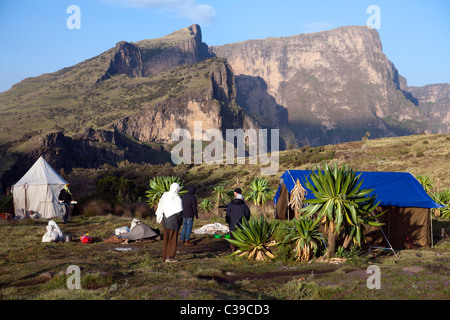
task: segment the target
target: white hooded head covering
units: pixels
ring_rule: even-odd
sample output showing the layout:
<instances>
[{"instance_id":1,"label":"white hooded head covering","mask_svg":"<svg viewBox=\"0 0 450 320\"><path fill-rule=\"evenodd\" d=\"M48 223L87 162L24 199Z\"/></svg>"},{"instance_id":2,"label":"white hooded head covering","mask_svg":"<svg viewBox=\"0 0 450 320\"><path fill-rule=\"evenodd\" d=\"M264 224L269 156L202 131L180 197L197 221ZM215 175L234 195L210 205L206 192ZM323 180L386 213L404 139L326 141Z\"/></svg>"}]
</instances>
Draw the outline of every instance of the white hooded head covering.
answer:
<instances>
[{"instance_id":1,"label":"white hooded head covering","mask_svg":"<svg viewBox=\"0 0 450 320\"><path fill-rule=\"evenodd\" d=\"M181 197L179 195L180 186L176 183L171 183L170 190L164 193L159 201L156 213L157 223L162 223L163 215L167 218L183 210Z\"/></svg>"}]
</instances>

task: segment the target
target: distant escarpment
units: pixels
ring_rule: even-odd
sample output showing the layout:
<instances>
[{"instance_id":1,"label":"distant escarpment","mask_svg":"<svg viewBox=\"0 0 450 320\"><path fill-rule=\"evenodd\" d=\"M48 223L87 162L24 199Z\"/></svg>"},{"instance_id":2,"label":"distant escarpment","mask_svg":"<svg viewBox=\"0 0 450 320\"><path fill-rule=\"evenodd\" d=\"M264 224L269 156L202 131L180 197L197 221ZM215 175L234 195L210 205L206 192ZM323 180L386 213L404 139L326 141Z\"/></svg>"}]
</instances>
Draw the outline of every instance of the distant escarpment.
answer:
<instances>
[{"instance_id":1,"label":"distant escarpment","mask_svg":"<svg viewBox=\"0 0 450 320\"><path fill-rule=\"evenodd\" d=\"M114 47L97 56L70 67L55 72L24 80L13 86L10 90L0 93L0 108L3 116L0 120L0 144L25 140L30 136L54 130L63 131L65 135L71 136L88 127L106 129L111 129L111 125L120 119L152 107L166 103L184 94L191 95L193 90L208 91L213 83L210 79L208 62L217 63L218 58L212 59L208 52L208 47L201 41L201 31L199 25L194 25L161 38L140 41L135 43L121 41ZM207 63L198 66L203 60ZM177 68L182 68L177 71L171 72ZM197 70L202 67L206 70ZM234 81L231 76L229 81Z\"/></svg>"},{"instance_id":2,"label":"distant escarpment","mask_svg":"<svg viewBox=\"0 0 450 320\"><path fill-rule=\"evenodd\" d=\"M450 133L450 84L446 84L432 84L421 87L408 87L408 90L417 101L418 106L430 120L431 130L434 133Z\"/></svg>"},{"instance_id":3,"label":"distant escarpment","mask_svg":"<svg viewBox=\"0 0 450 320\"><path fill-rule=\"evenodd\" d=\"M407 88L402 88L402 79L394 65L384 54L378 32L363 26L353 26L309 34L303 34L287 37L252 40L231 44L211 47L210 51L216 55L227 59L235 73L238 101L246 111L253 115L257 114L270 119L275 123L288 125L301 145L321 145L361 139L368 132L374 137L382 137L411 134L433 129L428 118L414 100Z\"/></svg>"}]
</instances>

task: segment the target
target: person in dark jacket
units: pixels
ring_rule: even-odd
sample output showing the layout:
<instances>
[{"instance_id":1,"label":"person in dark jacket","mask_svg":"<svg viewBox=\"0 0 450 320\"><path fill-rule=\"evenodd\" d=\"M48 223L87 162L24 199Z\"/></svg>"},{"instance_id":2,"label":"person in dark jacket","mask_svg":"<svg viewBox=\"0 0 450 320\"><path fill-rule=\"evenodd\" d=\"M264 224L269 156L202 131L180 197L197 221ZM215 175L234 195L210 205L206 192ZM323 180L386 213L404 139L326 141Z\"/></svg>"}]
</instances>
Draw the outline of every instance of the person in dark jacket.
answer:
<instances>
[{"instance_id":1,"label":"person in dark jacket","mask_svg":"<svg viewBox=\"0 0 450 320\"><path fill-rule=\"evenodd\" d=\"M236 230L236 228L244 219L249 220L250 218L250 211L248 207L244 202L242 194L235 192L235 198L227 205L226 212L226 221L229 225L229 229L231 238L234 239L232 232ZM230 243L230 248L233 253L236 249L236 246Z\"/></svg>"},{"instance_id":2,"label":"person in dark jacket","mask_svg":"<svg viewBox=\"0 0 450 320\"><path fill-rule=\"evenodd\" d=\"M63 215L62 217L64 225L71 218L72 210L72 206L71 204L72 200L72 196L68 186L70 185L66 184L62 190L60 191L58 199L62 205L63 207Z\"/></svg>"},{"instance_id":3,"label":"person in dark jacket","mask_svg":"<svg viewBox=\"0 0 450 320\"><path fill-rule=\"evenodd\" d=\"M187 193L182 197L183 213L183 226L180 237L180 241L186 245L191 246L195 244L190 241L190 237L192 230L194 218L198 218L197 200L195 194L196 190L196 186L190 186Z\"/></svg>"}]
</instances>

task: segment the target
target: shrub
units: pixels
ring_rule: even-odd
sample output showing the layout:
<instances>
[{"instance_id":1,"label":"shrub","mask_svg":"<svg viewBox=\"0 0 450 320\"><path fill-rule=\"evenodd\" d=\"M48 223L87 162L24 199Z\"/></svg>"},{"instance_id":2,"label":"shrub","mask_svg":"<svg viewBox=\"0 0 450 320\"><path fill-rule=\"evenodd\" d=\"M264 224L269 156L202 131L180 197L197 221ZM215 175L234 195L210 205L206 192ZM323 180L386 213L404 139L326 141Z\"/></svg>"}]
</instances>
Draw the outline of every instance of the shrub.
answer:
<instances>
[{"instance_id":1,"label":"shrub","mask_svg":"<svg viewBox=\"0 0 450 320\"><path fill-rule=\"evenodd\" d=\"M274 195L274 191L270 189L269 185L269 181L265 178L255 178L249 187L250 189L245 198L251 201L256 205L261 207L264 217L266 214L264 207L267 201L272 199Z\"/></svg>"},{"instance_id":2,"label":"shrub","mask_svg":"<svg viewBox=\"0 0 450 320\"><path fill-rule=\"evenodd\" d=\"M110 204L108 202L101 200L95 199L87 202L83 207L83 211L85 216L88 217L106 215L110 214L112 212L112 208Z\"/></svg>"},{"instance_id":3,"label":"shrub","mask_svg":"<svg viewBox=\"0 0 450 320\"><path fill-rule=\"evenodd\" d=\"M450 189L446 190L444 190L437 193L435 197L435 201L442 205L446 206L445 207L437 209L438 214L442 217L446 219L450 219Z\"/></svg>"}]
</instances>

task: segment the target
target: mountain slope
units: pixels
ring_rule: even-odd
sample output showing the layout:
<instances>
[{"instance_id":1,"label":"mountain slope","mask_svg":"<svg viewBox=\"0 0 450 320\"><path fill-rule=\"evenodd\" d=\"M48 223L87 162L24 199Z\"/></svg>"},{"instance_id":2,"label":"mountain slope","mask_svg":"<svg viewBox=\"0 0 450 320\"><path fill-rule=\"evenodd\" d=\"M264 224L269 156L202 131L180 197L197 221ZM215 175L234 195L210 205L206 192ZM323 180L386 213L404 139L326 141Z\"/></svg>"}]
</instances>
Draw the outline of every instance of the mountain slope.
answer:
<instances>
[{"instance_id":1,"label":"mountain slope","mask_svg":"<svg viewBox=\"0 0 450 320\"><path fill-rule=\"evenodd\" d=\"M365 27L351 26L317 33L249 41L209 48L203 41L199 25L192 25L161 38L130 42L122 41L100 55L59 71L24 80L0 95L0 172L3 187L14 183L38 155L44 155L53 167L69 171L75 167L96 167L106 163L114 165L120 161L163 163L169 160L171 134L176 128L193 129L193 121L202 121L203 129L270 128L280 129L281 149L305 145L315 146L357 140L369 136L373 138L403 135L426 131L446 133L449 129L448 88L445 84L421 88L407 87L405 79L399 75L393 63L384 55L378 33Z\"/></svg>"},{"instance_id":2,"label":"mountain slope","mask_svg":"<svg viewBox=\"0 0 450 320\"><path fill-rule=\"evenodd\" d=\"M157 85L162 87L144 91L135 90L132 88L142 86L145 81L152 83L148 78L180 65L190 65L209 57L207 53L207 46L201 42L201 32L199 26L193 25L162 38L151 40L144 40L135 44L122 41L114 47L99 55L71 67L65 68L57 72L26 79L15 85L9 90L0 94L0 109L2 113L0 137L0 145L21 138L25 139L36 134L54 129L62 130L69 135L75 134L86 127L104 128L117 119L149 107L149 103L158 98L163 98L171 89L172 84L163 79Z\"/></svg>"},{"instance_id":3,"label":"mountain slope","mask_svg":"<svg viewBox=\"0 0 450 320\"><path fill-rule=\"evenodd\" d=\"M136 43L119 42L115 47L95 57L54 73L24 80L0 95L0 153L9 160L1 162L0 172L13 171L15 177L20 174L36 154L42 154L57 169L63 168L68 171L77 166L87 167L102 165L91 156L97 152L106 156L100 157L104 163L114 164L123 160L154 163L170 161L166 144L170 143L170 134L177 127L190 128L195 120L203 120L203 129L243 128L254 123L235 102L236 93L233 75L226 59L208 56L207 46L201 42L201 30L195 25L158 39L141 41ZM138 152L141 158L132 155L126 150L135 148L136 144L151 144L150 149L167 153L157 156L154 151ZM77 151L68 145L80 146L89 143L89 149L83 148L88 154ZM8 181L3 181L3 186L15 182L12 176L7 172ZM94 133L82 134L87 130L94 130ZM91 163L86 163L85 159L92 159Z\"/></svg>"}]
</instances>

